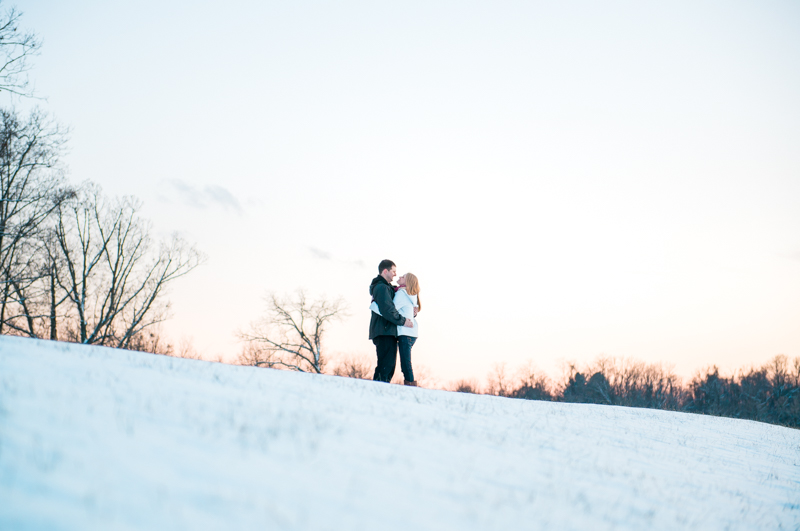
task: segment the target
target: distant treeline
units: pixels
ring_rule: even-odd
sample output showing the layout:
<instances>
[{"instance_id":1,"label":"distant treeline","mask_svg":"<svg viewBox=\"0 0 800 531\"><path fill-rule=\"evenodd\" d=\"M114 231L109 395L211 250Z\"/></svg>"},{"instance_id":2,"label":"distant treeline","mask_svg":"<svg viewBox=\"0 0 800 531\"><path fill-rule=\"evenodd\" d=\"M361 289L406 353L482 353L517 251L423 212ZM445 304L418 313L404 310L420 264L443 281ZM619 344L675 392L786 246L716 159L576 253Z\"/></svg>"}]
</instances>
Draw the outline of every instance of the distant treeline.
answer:
<instances>
[{"instance_id":1,"label":"distant treeline","mask_svg":"<svg viewBox=\"0 0 800 531\"><path fill-rule=\"evenodd\" d=\"M685 384L671 371L658 364L647 364L637 361L602 358L582 370L573 365L569 367L564 382L556 385L546 377L529 369L523 370L514 377L508 377L503 366L498 366L489 379L488 387L481 389L475 382L461 381L452 386L452 391L479 393L522 399L615 405L670 410L753 420L800 428L800 357L791 360L780 354L761 367L740 370L731 376L720 375L718 367L713 367L699 372L692 380Z\"/></svg>"}]
</instances>

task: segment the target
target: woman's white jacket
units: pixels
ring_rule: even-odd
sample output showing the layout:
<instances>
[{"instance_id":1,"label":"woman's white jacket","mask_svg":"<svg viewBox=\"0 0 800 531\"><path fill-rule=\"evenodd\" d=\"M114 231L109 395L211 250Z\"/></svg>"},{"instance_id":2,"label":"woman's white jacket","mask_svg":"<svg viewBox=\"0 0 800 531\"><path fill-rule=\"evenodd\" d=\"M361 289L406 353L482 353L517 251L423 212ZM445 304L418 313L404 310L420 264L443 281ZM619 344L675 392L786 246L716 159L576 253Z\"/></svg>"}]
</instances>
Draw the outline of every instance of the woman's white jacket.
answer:
<instances>
[{"instance_id":1,"label":"woman's white jacket","mask_svg":"<svg viewBox=\"0 0 800 531\"><path fill-rule=\"evenodd\" d=\"M409 319L413 322L413 327L397 326L398 336L405 335L405 336L418 337L418 325L414 315L414 308L418 306L418 299L417 295L409 295L405 288L400 288L395 293L393 301L400 315ZM372 302L370 309L379 315L381 315L376 302Z\"/></svg>"}]
</instances>

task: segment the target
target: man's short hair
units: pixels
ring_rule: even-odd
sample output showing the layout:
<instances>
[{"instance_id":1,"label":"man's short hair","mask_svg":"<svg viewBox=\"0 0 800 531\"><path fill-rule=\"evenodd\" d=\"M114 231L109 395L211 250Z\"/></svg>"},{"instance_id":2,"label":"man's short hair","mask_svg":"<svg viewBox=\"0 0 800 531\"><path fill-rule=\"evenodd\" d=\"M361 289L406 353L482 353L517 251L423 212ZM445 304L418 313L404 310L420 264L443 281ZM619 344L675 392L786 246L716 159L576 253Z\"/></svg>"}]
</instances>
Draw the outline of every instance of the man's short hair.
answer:
<instances>
[{"instance_id":1,"label":"man's short hair","mask_svg":"<svg viewBox=\"0 0 800 531\"><path fill-rule=\"evenodd\" d=\"M383 272L382 271L386 269L391 270L392 267L396 267L396 265L393 261L386 259L385 259L380 262L379 267L379 274Z\"/></svg>"}]
</instances>

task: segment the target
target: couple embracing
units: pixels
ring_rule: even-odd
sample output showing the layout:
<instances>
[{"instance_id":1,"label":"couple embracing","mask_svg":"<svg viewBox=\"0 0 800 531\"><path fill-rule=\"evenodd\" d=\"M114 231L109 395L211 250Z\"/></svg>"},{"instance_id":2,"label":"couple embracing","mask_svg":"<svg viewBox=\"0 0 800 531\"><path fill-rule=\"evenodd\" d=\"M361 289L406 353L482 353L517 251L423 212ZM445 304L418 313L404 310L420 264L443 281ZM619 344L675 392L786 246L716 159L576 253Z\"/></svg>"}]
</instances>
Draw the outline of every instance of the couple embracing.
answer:
<instances>
[{"instance_id":1,"label":"couple embracing","mask_svg":"<svg viewBox=\"0 0 800 531\"><path fill-rule=\"evenodd\" d=\"M397 274L395 264L390 260L382 260L379 265L379 274L371 283L369 291L372 298L369 337L376 346L377 362L373 380L377 381L390 382L395 372L397 353L399 348L401 364L405 385L416 386L411 361L411 350L418 336L418 327L415 317L420 309L419 294L420 289L417 277L411 273L407 273L399 278L397 288L391 284Z\"/></svg>"}]
</instances>

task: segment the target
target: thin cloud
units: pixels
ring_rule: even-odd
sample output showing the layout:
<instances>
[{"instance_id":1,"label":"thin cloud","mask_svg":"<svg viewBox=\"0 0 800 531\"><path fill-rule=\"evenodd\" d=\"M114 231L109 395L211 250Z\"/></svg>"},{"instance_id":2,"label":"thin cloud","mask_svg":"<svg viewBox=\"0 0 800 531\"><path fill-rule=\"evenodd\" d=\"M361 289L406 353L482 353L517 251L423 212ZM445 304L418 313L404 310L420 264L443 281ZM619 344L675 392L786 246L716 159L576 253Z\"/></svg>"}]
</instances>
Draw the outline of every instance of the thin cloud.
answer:
<instances>
[{"instance_id":1,"label":"thin cloud","mask_svg":"<svg viewBox=\"0 0 800 531\"><path fill-rule=\"evenodd\" d=\"M314 247L308 247L309 250L316 258L324 260L331 260L331 257L332 258L330 253L319 249Z\"/></svg>"},{"instance_id":2,"label":"thin cloud","mask_svg":"<svg viewBox=\"0 0 800 531\"><path fill-rule=\"evenodd\" d=\"M178 179L172 179L167 182L178 192L179 199L185 204L194 208L204 209L207 205L203 202L202 193L190 185Z\"/></svg>"},{"instance_id":3,"label":"thin cloud","mask_svg":"<svg viewBox=\"0 0 800 531\"><path fill-rule=\"evenodd\" d=\"M362 268L366 267L366 266L363 260L348 260L338 259L333 257L332 253L309 245L308 249L313 256L317 259L345 264L349 266L358 268Z\"/></svg>"},{"instance_id":4,"label":"thin cloud","mask_svg":"<svg viewBox=\"0 0 800 531\"><path fill-rule=\"evenodd\" d=\"M216 185L208 185L204 190L205 194L209 197L211 201L216 203L227 209L231 209L241 214L242 212L242 208L240 203L226 188Z\"/></svg>"},{"instance_id":5,"label":"thin cloud","mask_svg":"<svg viewBox=\"0 0 800 531\"><path fill-rule=\"evenodd\" d=\"M228 210L232 210L238 214L242 214L243 210L240 202L230 191L223 187L218 185L209 185L202 189L196 187L179 179L170 179L168 182L176 192L181 202L193 208L204 210L212 206L218 206Z\"/></svg>"}]
</instances>

